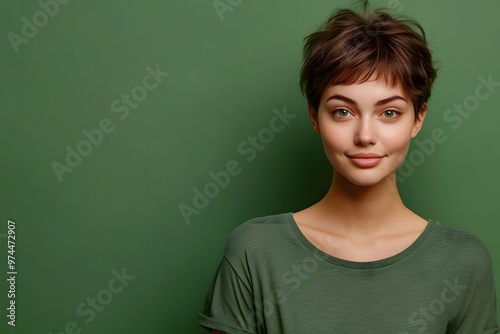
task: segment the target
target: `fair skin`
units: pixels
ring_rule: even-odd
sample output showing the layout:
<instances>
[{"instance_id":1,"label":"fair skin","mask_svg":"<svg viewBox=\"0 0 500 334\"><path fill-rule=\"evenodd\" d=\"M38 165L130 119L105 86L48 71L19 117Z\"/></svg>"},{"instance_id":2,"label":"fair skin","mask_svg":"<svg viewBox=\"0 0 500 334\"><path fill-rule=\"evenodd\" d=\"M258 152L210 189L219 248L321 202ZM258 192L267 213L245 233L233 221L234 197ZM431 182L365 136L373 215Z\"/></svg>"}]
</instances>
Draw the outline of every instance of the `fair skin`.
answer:
<instances>
[{"instance_id":1,"label":"fair skin","mask_svg":"<svg viewBox=\"0 0 500 334\"><path fill-rule=\"evenodd\" d=\"M416 118L412 102L399 85L392 87L388 86L383 79L377 80L373 77L364 83L351 85L337 85L328 87L323 93L317 112L309 107L309 115L314 129L321 137L326 155L334 169L334 177L330 189L321 201L301 211L293 213L293 217L302 232L310 242L327 254L350 261L366 262L383 259L397 254L413 243L426 227L427 221L410 210L403 204L396 185L396 170L404 160L409 148L410 140L416 136L422 127L428 106L424 105ZM360 153L373 153L382 158L372 160L368 159L353 159L349 158ZM213 330L213 334L224 334L224 332ZM389 100L383 101L395 96L402 97Z\"/></svg>"},{"instance_id":2,"label":"fair skin","mask_svg":"<svg viewBox=\"0 0 500 334\"><path fill-rule=\"evenodd\" d=\"M321 137L326 155L334 168L334 176L330 189L321 201L292 215L305 236L317 247L326 253L347 260L362 262L380 260L399 253L413 243L426 227L427 221L411 211L403 204L396 185L396 171L406 156L411 139L415 137L421 129L428 107L424 104L419 115L415 118L412 101L404 92L400 85L393 87L388 86L383 79L375 80L373 75L369 81L359 84L330 86L323 93L317 113L309 107L309 114L314 129ZM380 159L351 159L353 154L371 153L381 157ZM395 96L400 97L386 101L382 101Z\"/></svg>"}]
</instances>

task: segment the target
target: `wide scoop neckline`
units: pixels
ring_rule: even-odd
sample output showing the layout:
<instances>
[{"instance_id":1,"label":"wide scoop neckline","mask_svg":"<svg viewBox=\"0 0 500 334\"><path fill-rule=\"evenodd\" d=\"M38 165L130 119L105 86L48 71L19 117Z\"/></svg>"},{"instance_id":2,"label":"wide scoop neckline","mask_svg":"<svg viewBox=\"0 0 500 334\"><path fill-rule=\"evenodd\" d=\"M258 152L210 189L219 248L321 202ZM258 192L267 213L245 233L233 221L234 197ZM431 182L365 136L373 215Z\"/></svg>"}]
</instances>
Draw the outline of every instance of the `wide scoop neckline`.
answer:
<instances>
[{"instance_id":1,"label":"wide scoop neckline","mask_svg":"<svg viewBox=\"0 0 500 334\"><path fill-rule=\"evenodd\" d=\"M304 247L315 255L321 258L325 261L337 266L354 269L373 269L385 267L399 262L410 256L412 254L422 245L431 233L437 222L431 219L426 219L428 223L416 240L406 248L398 253L383 259L363 262L344 259L334 256L324 252L307 239L300 229L293 216L293 212L287 212L285 215L290 227L294 234Z\"/></svg>"}]
</instances>

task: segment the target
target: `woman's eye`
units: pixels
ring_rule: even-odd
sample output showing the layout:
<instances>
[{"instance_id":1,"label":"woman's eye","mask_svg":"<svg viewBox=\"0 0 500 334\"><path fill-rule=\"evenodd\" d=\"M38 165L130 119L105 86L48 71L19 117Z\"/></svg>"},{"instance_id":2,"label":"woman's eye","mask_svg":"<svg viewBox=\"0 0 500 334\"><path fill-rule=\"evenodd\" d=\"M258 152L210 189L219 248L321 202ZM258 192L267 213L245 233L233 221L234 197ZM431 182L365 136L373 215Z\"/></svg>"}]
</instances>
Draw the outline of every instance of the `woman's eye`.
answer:
<instances>
[{"instance_id":1,"label":"woman's eye","mask_svg":"<svg viewBox=\"0 0 500 334\"><path fill-rule=\"evenodd\" d=\"M349 115L350 113L347 109L341 108L337 109L336 109L332 112L334 116L341 117L345 117Z\"/></svg>"},{"instance_id":2,"label":"woman's eye","mask_svg":"<svg viewBox=\"0 0 500 334\"><path fill-rule=\"evenodd\" d=\"M390 110L386 110L382 113L387 117L385 118L394 118L398 116L399 114L399 112L398 111L389 109Z\"/></svg>"}]
</instances>

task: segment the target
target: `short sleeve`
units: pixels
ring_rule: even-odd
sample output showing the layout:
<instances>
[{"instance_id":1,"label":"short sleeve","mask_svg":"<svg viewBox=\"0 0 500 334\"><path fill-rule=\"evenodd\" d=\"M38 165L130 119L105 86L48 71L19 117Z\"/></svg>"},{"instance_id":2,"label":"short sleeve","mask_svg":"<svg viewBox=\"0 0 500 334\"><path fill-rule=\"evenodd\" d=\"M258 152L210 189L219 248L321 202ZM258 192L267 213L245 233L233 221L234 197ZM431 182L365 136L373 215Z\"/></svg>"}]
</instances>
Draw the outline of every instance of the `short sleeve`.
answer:
<instances>
[{"instance_id":1,"label":"short sleeve","mask_svg":"<svg viewBox=\"0 0 500 334\"><path fill-rule=\"evenodd\" d=\"M453 333L458 334L495 334L499 332L499 328L497 320L496 297L496 291L493 271L492 260L486 248L482 245L481 250L478 254L476 265L469 285L467 289L466 296L459 315L456 320Z\"/></svg>"},{"instance_id":2,"label":"short sleeve","mask_svg":"<svg viewBox=\"0 0 500 334\"><path fill-rule=\"evenodd\" d=\"M240 277L231 264L228 259L224 256L218 267L214 278L207 293L202 311L198 314L197 323L208 330L217 329L229 334L252 334L256 333L256 316L250 283Z\"/></svg>"}]
</instances>

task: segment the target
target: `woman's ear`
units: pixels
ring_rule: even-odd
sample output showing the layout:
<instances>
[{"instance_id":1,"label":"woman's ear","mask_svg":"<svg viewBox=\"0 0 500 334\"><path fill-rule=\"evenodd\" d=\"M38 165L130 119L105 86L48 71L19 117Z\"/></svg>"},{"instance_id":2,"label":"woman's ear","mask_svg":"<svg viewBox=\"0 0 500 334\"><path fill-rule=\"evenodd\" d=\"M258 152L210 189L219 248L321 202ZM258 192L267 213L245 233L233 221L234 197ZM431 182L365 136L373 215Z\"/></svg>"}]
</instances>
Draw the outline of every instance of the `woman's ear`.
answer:
<instances>
[{"instance_id":1,"label":"woman's ear","mask_svg":"<svg viewBox=\"0 0 500 334\"><path fill-rule=\"evenodd\" d=\"M426 115L427 109L427 103L423 103L419 113L418 113L413 126L412 131L411 138L414 138L418 133L422 127Z\"/></svg>"},{"instance_id":2,"label":"woman's ear","mask_svg":"<svg viewBox=\"0 0 500 334\"><path fill-rule=\"evenodd\" d=\"M320 133L319 129L318 118L318 114L316 110L312 106L308 105L308 109L309 115L310 120L313 126L314 131L318 133Z\"/></svg>"}]
</instances>

